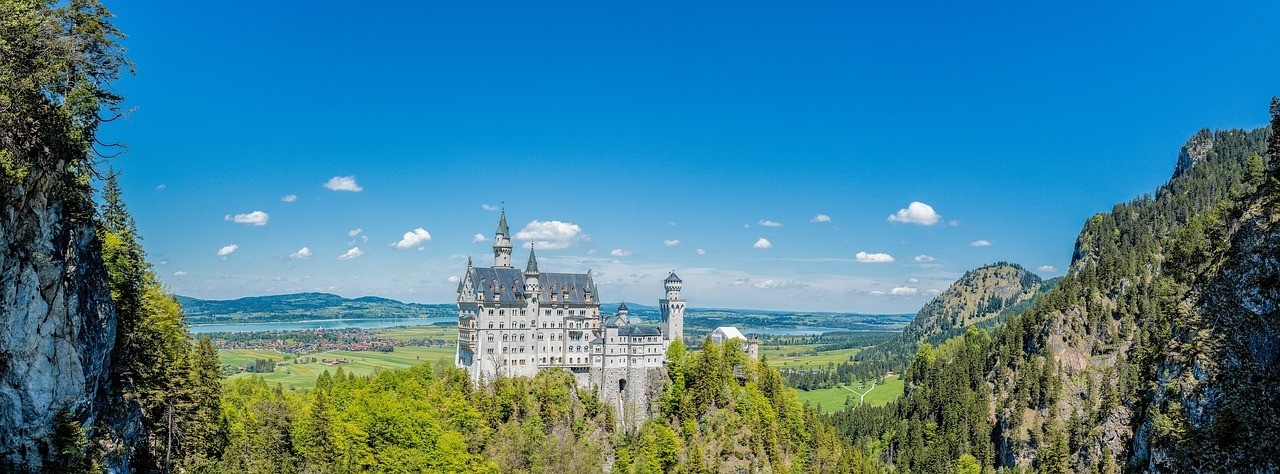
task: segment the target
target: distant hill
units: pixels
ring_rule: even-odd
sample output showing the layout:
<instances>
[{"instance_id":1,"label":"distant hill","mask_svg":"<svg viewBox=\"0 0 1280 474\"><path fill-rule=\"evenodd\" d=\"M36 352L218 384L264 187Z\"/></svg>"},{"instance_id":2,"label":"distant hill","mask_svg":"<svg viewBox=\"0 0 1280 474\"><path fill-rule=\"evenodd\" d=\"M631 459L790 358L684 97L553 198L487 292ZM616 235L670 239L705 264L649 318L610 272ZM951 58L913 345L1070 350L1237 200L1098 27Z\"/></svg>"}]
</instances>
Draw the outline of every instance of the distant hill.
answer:
<instances>
[{"instance_id":1,"label":"distant hill","mask_svg":"<svg viewBox=\"0 0 1280 474\"><path fill-rule=\"evenodd\" d=\"M1019 265L1001 262L982 266L968 272L922 308L901 334L857 355L857 360L879 362L891 370L899 371L907 366L921 343L939 344L963 333L969 327L988 329L1002 323L1010 314L1017 314L1026 309L1038 294L1048 291L1057 280L1044 281Z\"/></svg>"},{"instance_id":2,"label":"distant hill","mask_svg":"<svg viewBox=\"0 0 1280 474\"><path fill-rule=\"evenodd\" d=\"M231 300L206 300L177 295L189 322L194 324L296 321L314 319L412 318L427 318L456 316L457 310L455 304L429 304L407 303L385 298L368 296L351 299L332 294L312 292L279 295L248 297Z\"/></svg>"}]
</instances>

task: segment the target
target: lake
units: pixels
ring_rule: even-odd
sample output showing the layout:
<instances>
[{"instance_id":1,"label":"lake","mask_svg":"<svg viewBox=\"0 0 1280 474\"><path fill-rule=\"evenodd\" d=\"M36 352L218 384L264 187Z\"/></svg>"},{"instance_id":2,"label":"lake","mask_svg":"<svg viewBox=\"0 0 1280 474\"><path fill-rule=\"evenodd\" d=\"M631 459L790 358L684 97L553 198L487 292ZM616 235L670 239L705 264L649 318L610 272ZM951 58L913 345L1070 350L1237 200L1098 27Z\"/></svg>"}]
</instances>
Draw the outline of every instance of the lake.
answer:
<instances>
[{"instance_id":1,"label":"lake","mask_svg":"<svg viewBox=\"0 0 1280 474\"><path fill-rule=\"evenodd\" d=\"M742 334L775 335L819 335L831 332L853 331L852 330L843 328L819 327L800 326L792 328L741 328Z\"/></svg>"},{"instance_id":2,"label":"lake","mask_svg":"<svg viewBox=\"0 0 1280 474\"><path fill-rule=\"evenodd\" d=\"M437 317L435 318L378 318L356 319L334 319L255 323L200 324L188 326L189 332L197 334L215 332L289 331L300 330L331 329L343 329L350 328L373 329L403 326L425 326L443 322L457 322L456 317Z\"/></svg>"}]
</instances>

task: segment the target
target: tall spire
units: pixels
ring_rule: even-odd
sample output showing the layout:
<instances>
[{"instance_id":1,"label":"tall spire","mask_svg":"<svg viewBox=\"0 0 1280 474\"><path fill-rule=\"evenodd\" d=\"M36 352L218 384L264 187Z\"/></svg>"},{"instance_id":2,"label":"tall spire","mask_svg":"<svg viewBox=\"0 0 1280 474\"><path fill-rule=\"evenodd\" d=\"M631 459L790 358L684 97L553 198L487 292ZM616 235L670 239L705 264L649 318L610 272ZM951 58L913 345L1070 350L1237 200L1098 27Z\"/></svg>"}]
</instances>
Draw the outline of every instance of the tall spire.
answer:
<instances>
[{"instance_id":1,"label":"tall spire","mask_svg":"<svg viewBox=\"0 0 1280 474\"><path fill-rule=\"evenodd\" d=\"M510 237L510 234L505 214L505 205L503 205L501 212L500 219L497 228L496 233L501 234L504 236Z\"/></svg>"},{"instance_id":2,"label":"tall spire","mask_svg":"<svg viewBox=\"0 0 1280 474\"><path fill-rule=\"evenodd\" d=\"M525 273L535 274L539 273L538 266L534 249L532 243L531 244L530 252Z\"/></svg>"}]
</instances>

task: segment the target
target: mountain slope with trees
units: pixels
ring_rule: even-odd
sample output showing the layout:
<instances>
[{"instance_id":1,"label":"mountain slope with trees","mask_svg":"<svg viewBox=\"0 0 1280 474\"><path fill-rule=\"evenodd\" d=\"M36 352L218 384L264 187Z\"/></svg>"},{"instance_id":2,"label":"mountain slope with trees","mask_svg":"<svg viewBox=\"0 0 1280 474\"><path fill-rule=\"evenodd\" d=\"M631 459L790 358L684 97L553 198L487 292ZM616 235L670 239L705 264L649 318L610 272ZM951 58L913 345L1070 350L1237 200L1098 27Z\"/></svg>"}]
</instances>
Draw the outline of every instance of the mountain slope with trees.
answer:
<instances>
[{"instance_id":1,"label":"mountain slope with trees","mask_svg":"<svg viewBox=\"0 0 1280 474\"><path fill-rule=\"evenodd\" d=\"M882 409L860 408L837 414L832 420L880 461L906 470L934 472L968 466L1028 468L1043 472L1144 470L1156 472L1204 469L1276 470L1276 461L1266 455L1275 445L1280 419L1270 407L1258 410L1248 396L1265 401L1280 389L1275 369L1276 325L1276 163L1280 161L1280 139L1268 129L1199 132L1183 147L1174 177L1157 191L1089 219L1078 238L1070 272L1048 293L989 337L975 329L937 349L923 345L908 370L906 393L901 400ZM1280 106L1273 101L1273 123L1280 122Z\"/></svg>"}]
</instances>

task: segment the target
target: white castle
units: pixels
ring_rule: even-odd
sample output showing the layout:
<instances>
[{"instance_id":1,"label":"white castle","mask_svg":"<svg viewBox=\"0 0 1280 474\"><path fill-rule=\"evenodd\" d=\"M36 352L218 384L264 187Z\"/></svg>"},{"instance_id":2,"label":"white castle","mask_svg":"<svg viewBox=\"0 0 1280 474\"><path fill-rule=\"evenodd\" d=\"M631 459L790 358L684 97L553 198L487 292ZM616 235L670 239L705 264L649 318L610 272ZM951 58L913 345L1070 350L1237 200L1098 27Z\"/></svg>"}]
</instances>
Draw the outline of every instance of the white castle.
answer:
<instances>
[{"instance_id":1,"label":"white castle","mask_svg":"<svg viewBox=\"0 0 1280 474\"><path fill-rule=\"evenodd\" d=\"M602 400L617 403L619 407L648 411L648 405L662 388L662 374L666 351L671 342L682 338L685 301L680 298L682 280L672 272L664 281L666 297L660 300L661 317L659 326L631 324L625 303L621 304L616 315L602 317L598 292L590 270L586 274L540 272L533 247L524 272L511 266L512 242L503 209L493 244L494 264L490 267L475 267L470 261L457 289L458 317L457 367L465 369L477 384L500 376L533 376L545 369L565 369L573 374L579 386L599 389Z\"/></svg>"}]
</instances>

